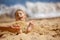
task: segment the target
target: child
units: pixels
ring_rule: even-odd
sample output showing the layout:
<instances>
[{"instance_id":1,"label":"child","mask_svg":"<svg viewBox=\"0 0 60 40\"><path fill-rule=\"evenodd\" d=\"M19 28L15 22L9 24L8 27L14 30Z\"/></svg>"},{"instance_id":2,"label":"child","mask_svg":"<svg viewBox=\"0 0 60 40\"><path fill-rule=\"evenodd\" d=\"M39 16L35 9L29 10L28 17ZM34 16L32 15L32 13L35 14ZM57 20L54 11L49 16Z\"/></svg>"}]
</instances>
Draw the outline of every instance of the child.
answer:
<instances>
[{"instance_id":1,"label":"child","mask_svg":"<svg viewBox=\"0 0 60 40\"><path fill-rule=\"evenodd\" d=\"M18 9L15 14L16 21L26 21L27 17L27 16L24 11L23 11L20 9ZM32 21L31 20L27 22L28 24L27 23L27 28L26 33L28 33L32 30L33 26L34 25Z\"/></svg>"}]
</instances>

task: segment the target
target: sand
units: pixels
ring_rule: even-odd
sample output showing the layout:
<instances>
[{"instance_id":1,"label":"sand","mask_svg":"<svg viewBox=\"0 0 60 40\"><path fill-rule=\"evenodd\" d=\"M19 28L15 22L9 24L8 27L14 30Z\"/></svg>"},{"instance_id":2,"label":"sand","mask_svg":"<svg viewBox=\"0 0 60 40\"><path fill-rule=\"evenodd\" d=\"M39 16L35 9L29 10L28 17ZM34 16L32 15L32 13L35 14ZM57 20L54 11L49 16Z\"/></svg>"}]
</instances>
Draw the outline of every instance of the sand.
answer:
<instances>
[{"instance_id":1,"label":"sand","mask_svg":"<svg viewBox=\"0 0 60 40\"><path fill-rule=\"evenodd\" d=\"M27 22L23 21L16 21L9 23L0 23L0 25L6 25L10 24L8 25L15 24L16 23L20 25L24 33L16 34L17 33L12 33L8 31L0 31L0 40L60 40L60 18L54 18L50 19L46 19L34 20L33 24L34 22L34 26L32 30L30 30L32 31L26 34L25 32L27 27Z\"/></svg>"}]
</instances>

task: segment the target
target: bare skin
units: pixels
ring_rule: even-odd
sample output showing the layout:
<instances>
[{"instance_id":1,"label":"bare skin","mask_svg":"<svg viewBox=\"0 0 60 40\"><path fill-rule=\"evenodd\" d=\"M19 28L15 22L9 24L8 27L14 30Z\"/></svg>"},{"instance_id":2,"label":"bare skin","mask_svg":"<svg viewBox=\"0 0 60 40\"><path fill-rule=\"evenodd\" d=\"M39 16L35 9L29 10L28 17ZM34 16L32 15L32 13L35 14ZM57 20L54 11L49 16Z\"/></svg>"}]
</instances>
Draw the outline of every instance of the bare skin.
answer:
<instances>
[{"instance_id":1,"label":"bare skin","mask_svg":"<svg viewBox=\"0 0 60 40\"><path fill-rule=\"evenodd\" d=\"M31 32L34 26L34 24L32 20L28 22L28 26L26 32L27 33Z\"/></svg>"},{"instance_id":2,"label":"bare skin","mask_svg":"<svg viewBox=\"0 0 60 40\"><path fill-rule=\"evenodd\" d=\"M15 33L15 32L19 33L20 28L19 25L10 25L12 26L8 25L10 26L7 25L5 26L0 26L0 30L3 31L9 31Z\"/></svg>"}]
</instances>

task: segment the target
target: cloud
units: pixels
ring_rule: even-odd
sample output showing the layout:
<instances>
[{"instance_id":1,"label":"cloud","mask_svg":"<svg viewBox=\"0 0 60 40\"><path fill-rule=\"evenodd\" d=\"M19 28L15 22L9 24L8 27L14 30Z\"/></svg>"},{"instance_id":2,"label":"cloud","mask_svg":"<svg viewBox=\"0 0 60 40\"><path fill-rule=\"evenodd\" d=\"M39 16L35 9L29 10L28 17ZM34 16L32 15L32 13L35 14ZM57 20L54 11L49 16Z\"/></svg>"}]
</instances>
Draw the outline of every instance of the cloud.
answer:
<instances>
[{"instance_id":1,"label":"cloud","mask_svg":"<svg viewBox=\"0 0 60 40\"><path fill-rule=\"evenodd\" d=\"M36 2L36 3L33 3L33 2L28 2L26 3L27 8L29 10L29 13L32 19L36 18L35 19L39 19L39 18L53 18L53 17L60 17L60 12L59 13L60 9L59 9L60 7L59 5L60 3L42 3L42 2ZM59 8L58 7L59 7ZM59 9L59 10L58 9Z\"/></svg>"},{"instance_id":2,"label":"cloud","mask_svg":"<svg viewBox=\"0 0 60 40\"><path fill-rule=\"evenodd\" d=\"M60 17L60 12L59 13L60 9L59 8L60 8L60 6L59 5L60 3L41 3L41 2L35 2L34 4L33 2L30 2L28 0L25 5L21 5L21 4L15 4L16 5L7 6L3 4L0 5L0 14L8 13L8 14L13 16L16 10L18 9L21 9L24 10L30 16L30 18L32 18L32 19L39 19L39 18L52 18L52 17ZM59 8L58 7L59 7ZM59 9L59 10L58 9Z\"/></svg>"}]
</instances>

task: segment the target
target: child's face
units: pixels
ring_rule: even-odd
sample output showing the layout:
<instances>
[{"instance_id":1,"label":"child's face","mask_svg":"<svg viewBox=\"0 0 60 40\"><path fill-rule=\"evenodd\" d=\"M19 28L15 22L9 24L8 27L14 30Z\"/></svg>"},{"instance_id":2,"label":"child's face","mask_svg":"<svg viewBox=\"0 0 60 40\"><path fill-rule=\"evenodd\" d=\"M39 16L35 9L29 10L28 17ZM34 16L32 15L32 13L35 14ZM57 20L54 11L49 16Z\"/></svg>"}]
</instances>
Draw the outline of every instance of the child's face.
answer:
<instances>
[{"instance_id":1,"label":"child's face","mask_svg":"<svg viewBox=\"0 0 60 40\"><path fill-rule=\"evenodd\" d=\"M24 17L25 16L24 12L20 11L18 11L18 16L20 17Z\"/></svg>"}]
</instances>

